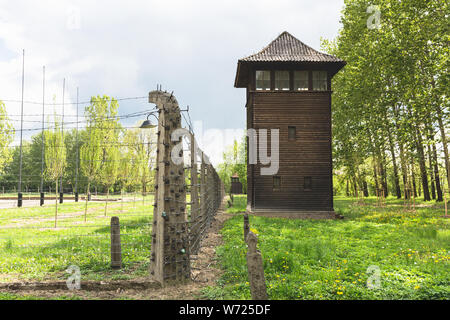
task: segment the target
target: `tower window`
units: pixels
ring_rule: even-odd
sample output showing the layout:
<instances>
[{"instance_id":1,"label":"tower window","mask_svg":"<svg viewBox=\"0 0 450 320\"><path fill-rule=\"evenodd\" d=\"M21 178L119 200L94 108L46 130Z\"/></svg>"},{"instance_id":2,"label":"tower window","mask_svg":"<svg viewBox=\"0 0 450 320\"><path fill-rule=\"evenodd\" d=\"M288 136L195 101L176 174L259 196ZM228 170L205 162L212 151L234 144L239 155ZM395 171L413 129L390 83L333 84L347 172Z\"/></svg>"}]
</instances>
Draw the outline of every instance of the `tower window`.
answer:
<instances>
[{"instance_id":1,"label":"tower window","mask_svg":"<svg viewBox=\"0 0 450 320\"><path fill-rule=\"evenodd\" d=\"M275 71L275 90L289 91L290 89L290 75L289 71Z\"/></svg>"},{"instance_id":2,"label":"tower window","mask_svg":"<svg viewBox=\"0 0 450 320\"><path fill-rule=\"evenodd\" d=\"M279 190L281 187L281 177L279 176L273 176L273 189L275 190Z\"/></svg>"},{"instance_id":3,"label":"tower window","mask_svg":"<svg viewBox=\"0 0 450 320\"><path fill-rule=\"evenodd\" d=\"M325 71L314 71L312 72L313 82L313 90L322 91L326 91L327 89L327 72Z\"/></svg>"},{"instance_id":4,"label":"tower window","mask_svg":"<svg viewBox=\"0 0 450 320\"><path fill-rule=\"evenodd\" d=\"M304 190L307 191L311 191L312 189L312 178L310 177L304 177Z\"/></svg>"},{"instance_id":5,"label":"tower window","mask_svg":"<svg viewBox=\"0 0 450 320\"><path fill-rule=\"evenodd\" d=\"M297 91L301 91L308 90L309 88L309 75L308 71L295 71L294 74L294 90Z\"/></svg>"},{"instance_id":6,"label":"tower window","mask_svg":"<svg viewBox=\"0 0 450 320\"><path fill-rule=\"evenodd\" d=\"M256 71L256 90L265 91L267 91L271 89L271 76L270 71Z\"/></svg>"},{"instance_id":7,"label":"tower window","mask_svg":"<svg viewBox=\"0 0 450 320\"><path fill-rule=\"evenodd\" d=\"M288 129L288 139L291 140L295 140L296 138L296 127L294 126L289 126Z\"/></svg>"}]
</instances>

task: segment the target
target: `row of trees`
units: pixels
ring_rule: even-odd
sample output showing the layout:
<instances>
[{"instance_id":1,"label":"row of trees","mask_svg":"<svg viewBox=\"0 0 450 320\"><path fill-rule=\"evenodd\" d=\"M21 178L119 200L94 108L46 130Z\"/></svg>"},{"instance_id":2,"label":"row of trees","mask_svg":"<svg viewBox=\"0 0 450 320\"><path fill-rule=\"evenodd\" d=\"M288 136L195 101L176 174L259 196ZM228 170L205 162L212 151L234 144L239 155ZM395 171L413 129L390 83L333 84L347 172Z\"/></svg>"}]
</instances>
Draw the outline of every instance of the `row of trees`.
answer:
<instances>
[{"instance_id":1,"label":"row of trees","mask_svg":"<svg viewBox=\"0 0 450 320\"><path fill-rule=\"evenodd\" d=\"M363 193L367 197L369 193L387 195L392 194L398 198L422 195L425 201L432 199L442 201L444 189L450 190L450 168L448 148L449 122L449 50L448 21L449 3L445 0L374 0L372 9L368 11L369 3L363 0L346 0L341 19L343 27L335 41L323 41L323 49L347 61L347 66L333 79L333 133L335 180L336 192L345 192L352 195ZM381 14L377 25L377 8Z\"/></svg>"},{"instance_id":2,"label":"row of trees","mask_svg":"<svg viewBox=\"0 0 450 320\"><path fill-rule=\"evenodd\" d=\"M2 174L2 169L7 162L11 158L11 154L9 146L13 139L14 131L13 133L13 128L11 124L8 120L6 109L4 103L0 100L0 174Z\"/></svg>"},{"instance_id":3,"label":"row of trees","mask_svg":"<svg viewBox=\"0 0 450 320\"><path fill-rule=\"evenodd\" d=\"M117 113L118 104L115 99L105 96L98 96L91 99L91 104L85 108L85 119L82 123L80 130L72 129L63 131L63 125L57 116L50 122L46 130L33 136L30 141L24 141L23 148L22 183L24 191L28 190L36 192L40 189L42 156L42 143L44 139L44 176L45 180L44 191L58 191L60 178L65 192L72 192L89 193L93 187L97 190L108 195L110 191L116 192L125 190L130 191L142 190L144 193L153 190L153 171L156 154L156 134L154 130L136 128L126 129L121 126ZM3 107L0 103L0 150L2 154L0 158L0 185L10 192L16 189L18 179L20 151L18 147L9 147L13 137L13 132Z\"/></svg>"}]
</instances>

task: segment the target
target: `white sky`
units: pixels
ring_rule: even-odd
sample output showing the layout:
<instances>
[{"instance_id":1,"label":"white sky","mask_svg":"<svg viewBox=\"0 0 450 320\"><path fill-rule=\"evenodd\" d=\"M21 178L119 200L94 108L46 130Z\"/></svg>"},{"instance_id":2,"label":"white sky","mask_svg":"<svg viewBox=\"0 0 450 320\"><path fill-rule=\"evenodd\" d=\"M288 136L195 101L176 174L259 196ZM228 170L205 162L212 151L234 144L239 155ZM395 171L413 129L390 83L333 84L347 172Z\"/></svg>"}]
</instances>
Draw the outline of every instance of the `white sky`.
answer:
<instances>
[{"instance_id":1,"label":"white sky","mask_svg":"<svg viewBox=\"0 0 450 320\"><path fill-rule=\"evenodd\" d=\"M282 32L287 31L314 48L320 49L320 38L334 39L339 29L340 12L343 6L343 0L277 0L218 1L212 0L184 1L169 0L163 1L146 0L110 1L40 1L0 0L0 100L21 100L22 49L25 49L25 100L42 102L42 66L46 65L46 102L51 103L54 97L59 104L62 98L62 81L66 79L65 103L75 102L76 96L76 86L80 87L80 101L88 101L92 95L104 94L118 98L145 96L159 84L169 91L173 91L183 110L189 104L192 121L197 123L195 130L200 139L200 144L215 165L220 161L224 145L231 144L234 138L245 126L245 89L233 88L238 59L259 51ZM120 102L119 114L125 114L153 108L145 99ZM42 106L25 104L26 120L40 120L29 115L41 113ZM20 115L20 103L6 103L8 114ZM66 105L65 113L68 121L75 112L74 105ZM207 131L219 133L221 142L202 135ZM27 122L24 128L40 128L40 123ZM133 118L126 124L131 125L140 119ZM52 107L48 106L45 113L53 113ZM14 122L16 129L20 126L20 122ZM32 131L25 133L28 139ZM56 112L62 112L58 105Z\"/></svg>"}]
</instances>

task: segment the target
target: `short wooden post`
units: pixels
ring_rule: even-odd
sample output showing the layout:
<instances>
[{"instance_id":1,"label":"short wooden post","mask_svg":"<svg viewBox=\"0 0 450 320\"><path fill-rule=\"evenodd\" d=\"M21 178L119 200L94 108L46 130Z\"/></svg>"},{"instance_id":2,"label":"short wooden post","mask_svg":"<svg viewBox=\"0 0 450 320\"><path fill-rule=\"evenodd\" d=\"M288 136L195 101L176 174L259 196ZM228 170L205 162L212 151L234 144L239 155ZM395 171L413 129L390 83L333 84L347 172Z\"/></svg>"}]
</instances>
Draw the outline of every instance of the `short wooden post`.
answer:
<instances>
[{"instance_id":1,"label":"short wooden post","mask_svg":"<svg viewBox=\"0 0 450 320\"><path fill-rule=\"evenodd\" d=\"M248 274L252 299L253 300L268 300L267 290L266 286L264 273L263 262L261 252L257 248L257 235L250 231L247 237L248 250L247 255L247 260Z\"/></svg>"},{"instance_id":2,"label":"short wooden post","mask_svg":"<svg viewBox=\"0 0 450 320\"><path fill-rule=\"evenodd\" d=\"M122 266L121 245L120 232L120 226L119 217L112 217L111 220L111 267L114 269L120 269Z\"/></svg>"},{"instance_id":3,"label":"short wooden post","mask_svg":"<svg viewBox=\"0 0 450 320\"><path fill-rule=\"evenodd\" d=\"M444 201L445 213L445 217L447 217L447 211L448 213L447 209L448 211L447 204L447 192L444 188Z\"/></svg>"},{"instance_id":4,"label":"short wooden post","mask_svg":"<svg viewBox=\"0 0 450 320\"><path fill-rule=\"evenodd\" d=\"M246 242L248 234L250 230L249 219L249 217L247 213L245 213L244 216L244 242Z\"/></svg>"}]
</instances>

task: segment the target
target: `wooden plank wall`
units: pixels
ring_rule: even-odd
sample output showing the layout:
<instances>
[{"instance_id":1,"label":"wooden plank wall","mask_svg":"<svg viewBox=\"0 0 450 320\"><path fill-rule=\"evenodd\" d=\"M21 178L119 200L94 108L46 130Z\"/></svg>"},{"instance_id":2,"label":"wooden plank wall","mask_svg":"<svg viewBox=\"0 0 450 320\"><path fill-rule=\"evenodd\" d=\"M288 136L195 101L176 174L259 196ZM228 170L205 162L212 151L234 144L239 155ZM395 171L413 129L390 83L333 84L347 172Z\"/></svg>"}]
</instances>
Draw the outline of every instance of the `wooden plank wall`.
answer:
<instances>
[{"instance_id":1,"label":"wooden plank wall","mask_svg":"<svg viewBox=\"0 0 450 320\"><path fill-rule=\"evenodd\" d=\"M251 169L248 173L249 196L253 191L253 208L259 209L272 208L323 211L333 211L332 190L331 135L331 92L309 92L252 92L247 105L247 122L248 128L263 129L280 129L280 168L278 174L281 178L281 188L273 191L273 176L260 176L261 164L254 165L253 172ZM288 126L296 126L296 140L288 140ZM304 190L304 177L312 177L312 190ZM270 155L270 134L268 138Z\"/></svg>"}]
</instances>

